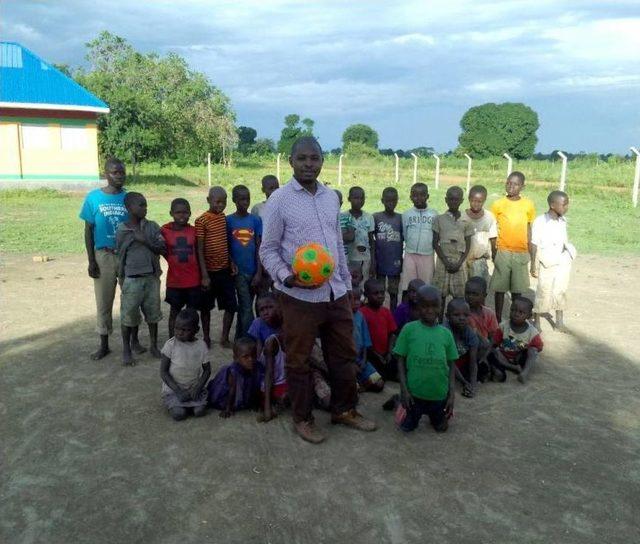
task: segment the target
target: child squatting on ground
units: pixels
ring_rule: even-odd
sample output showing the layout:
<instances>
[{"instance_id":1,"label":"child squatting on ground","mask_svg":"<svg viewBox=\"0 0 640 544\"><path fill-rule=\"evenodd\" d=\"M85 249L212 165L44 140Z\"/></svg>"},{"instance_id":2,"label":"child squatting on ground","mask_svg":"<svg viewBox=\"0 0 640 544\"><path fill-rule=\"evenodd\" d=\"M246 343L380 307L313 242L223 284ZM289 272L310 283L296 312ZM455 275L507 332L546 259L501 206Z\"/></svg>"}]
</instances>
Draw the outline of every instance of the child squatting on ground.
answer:
<instances>
[{"instance_id":1,"label":"child squatting on ground","mask_svg":"<svg viewBox=\"0 0 640 544\"><path fill-rule=\"evenodd\" d=\"M506 381L506 370L516 373L518 381L524 384L536 362L538 353L543 350L543 342L539 332L529 321L532 315L533 303L527 298L520 296L512 301L509 319L502 322L494 337L495 348L489 358L493 373L497 376L498 381Z\"/></svg>"},{"instance_id":2,"label":"child squatting on ground","mask_svg":"<svg viewBox=\"0 0 640 544\"><path fill-rule=\"evenodd\" d=\"M540 331L540 315L551 312L555 310L555 329L561 332L567 332L564 322L564 310L566 306L566 295L568 287L572 263L576 256L576 249L568 240L565 215L569 206L569 199L566 193L559 191L553 191L548 196L547 200L549 207L548 212L536 218L532 226L532 259L535 264L532 275L538 278L534 309L534 325Z\"/></svg>"},{"instance_id":3,"label":"child squatting on ground","mask_svg":"<svg viewBox=\"0 0 640 544\"><path fill-rule=\"evenodd\" d=\"M211 366L208 360L208 349L205 343L195 336L199 329L199 320L197 312L193 309L188 308L179 312L176 318L174 328L174 336L166 342L161 351L161 372L163 401L172 418L177 421L183 420L192 412L194 416L199 417L205 415L206 411L208 394L206 385L211 373Z\"/></svg>"},{"instance_id":4,"label":"child squatting on ground","mask_svg":"<svg viewBox=\"0 0 640 544\"><path fill-rule=\"evenodd\" d=\"M451 331L438 323L441 303L441 293L437 288L425 285L418 290L418 306L421 320L410 322L404 326L395 344L394 352L398 359L398 371L401 389L400 401L406 413L398 422L400 429L406 432L412 431L417 427L422 416L426 414L435 430L441 432L446 431L448 427L448 419L453 413L455 389L455 362L459 357L455 342Z\"/></svg>"},{"instance_id":5,"label":"child squatting on ground","mask_svg":"<svg viewBox=\"0 0 640 544\"><path fill-rule=\"evenodd\" d=\"M462 385L462 395L469 398L474 397L477 390L478 374L478 356L479 342L478 337L474 331L469 325L469 319L470 309L468 304L463 298L453 298L448 304L446 312L446 319L444 325L452 331L459 357L455 362L455 367L456 380Z\"/></svg>"},{"instance_id":6,"label":"child squatting on ground","mask_svg":"<svg viewBox=\"0 0 640 544\"><path fill-rule=\"evenodd\" d=\"M353 326L354 340L357 354L356 359L356 364L358 368L357 378L360 388L364 391L381 392L384 387L384 381L374 366L368 361L369 351L372 347L372 343L367 324L365 319L360 311L361 305L361 291L359 287L353 287L351 293L351 303L353 314Z\"/></svg>"},{"instance_id":7,"label":"child squatting on ground","mask_svg":"<svg viewBox=\"0 0 640 544\"><path fill-rule=\"evenodd\" d=\"M165 253L166 247L158 225L154 221L146 221L147 203L142 193L130 192L125 197L125 205L129 214L129 220L119 225L116 234L116 245L119 258L119 279L121 287L121 325L123 341L122 364L128 367L136 364L131 352L140 353L144 351L133 334L140 323L140 309L148 325L150 340L150 354L160 359L160 352L157 345L158 337L158 323L162 318L160 292L160 278L161 272L159 255Z\"/></svg>"}]
</instances>

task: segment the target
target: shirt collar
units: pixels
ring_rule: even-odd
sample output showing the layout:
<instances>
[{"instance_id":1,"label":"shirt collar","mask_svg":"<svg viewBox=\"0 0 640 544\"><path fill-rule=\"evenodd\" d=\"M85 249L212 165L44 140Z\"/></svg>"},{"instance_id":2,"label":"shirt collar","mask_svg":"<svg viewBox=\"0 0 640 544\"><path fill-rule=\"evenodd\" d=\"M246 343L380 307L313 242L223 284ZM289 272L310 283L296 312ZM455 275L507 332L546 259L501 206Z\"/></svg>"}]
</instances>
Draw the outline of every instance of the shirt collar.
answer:
<instances>
[{"instance_id":1,"label":"shirt collar","mask_svg":"<svg viewBox=\"0 0 640 544\"><path fill-rule=\"evenodd\" d=\"M289 183L292 183L294 190L299 191L304 191L308 192L300 183L295 177L292 177ZM318 181L317 182L317 189L315 194L319 194L325 191L326 187L322 182Z\"/></svg>"},{"instance_id":2,"label":"shirt collar","mask_svg":"<svg viewBox=\"0 0 640 544\"><path fill-rule=\"evenodd\" d=\"M561 216L556 219L552 218L549 213L550 212L545 212L545 216L547 221L551 221L556 220L560 222L566 222L566 218L563 216Z\"/></svg>"}]
</instances>

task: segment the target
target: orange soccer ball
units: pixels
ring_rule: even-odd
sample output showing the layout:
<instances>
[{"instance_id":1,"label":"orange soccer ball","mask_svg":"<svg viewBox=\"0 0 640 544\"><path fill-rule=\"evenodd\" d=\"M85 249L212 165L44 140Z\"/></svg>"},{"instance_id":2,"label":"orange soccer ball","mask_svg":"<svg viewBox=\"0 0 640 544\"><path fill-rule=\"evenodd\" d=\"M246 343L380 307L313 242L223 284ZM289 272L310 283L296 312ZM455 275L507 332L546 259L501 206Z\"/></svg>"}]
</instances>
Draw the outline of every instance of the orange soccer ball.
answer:
<instances>
[{"instance_id":1,"label":"orange soccer ball","mask_svg":"<svg viewBox=\"0 0 640 544\"><path fill-rule=\"evenodd\" d=\"M335 266L335 261L329 250L324 246L318 243L308 243L298 248L293 258L292 267L294 273L300 281L311 286L319 286L329 280L333 273Z\"/></svg>"}]
</instances>

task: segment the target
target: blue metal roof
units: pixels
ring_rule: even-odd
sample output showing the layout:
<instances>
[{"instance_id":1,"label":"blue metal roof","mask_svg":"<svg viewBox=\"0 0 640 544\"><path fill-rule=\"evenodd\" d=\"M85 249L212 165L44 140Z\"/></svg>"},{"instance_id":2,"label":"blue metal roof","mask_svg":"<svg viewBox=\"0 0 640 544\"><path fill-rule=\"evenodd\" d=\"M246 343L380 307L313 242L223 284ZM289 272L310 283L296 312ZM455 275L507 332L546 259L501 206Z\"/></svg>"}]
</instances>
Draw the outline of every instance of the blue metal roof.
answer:
<instances>
[{"instance_id":1,"label":"blue metal roof","mask_svg":"<svg viewBox=\"0 0 640 544\"><path fill-rule=\"evenodd\" d=\"M81 110L97 111L108 108L107 104L100 100L80 85L21 45L13 42L0 42L0 104L7 106L12 103L29 105L36 108L38 104L58 105L71 110L77 107Z\"/></svg>"}]
</instances>

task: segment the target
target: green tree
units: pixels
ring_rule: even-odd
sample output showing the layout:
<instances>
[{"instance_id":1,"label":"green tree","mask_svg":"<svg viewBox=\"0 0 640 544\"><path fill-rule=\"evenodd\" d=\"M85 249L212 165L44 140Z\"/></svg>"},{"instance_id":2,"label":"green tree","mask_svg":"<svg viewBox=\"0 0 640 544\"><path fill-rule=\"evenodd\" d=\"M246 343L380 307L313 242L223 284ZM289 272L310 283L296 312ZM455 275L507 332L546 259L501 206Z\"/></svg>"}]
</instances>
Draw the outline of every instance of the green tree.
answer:
<instances>
[{"instance_id":1,"label":"green tree","mask_svg":"<svg viewBox=\"0 0 640 544\"><path fill-rule=\"evenodd\" d=\"M506 103L500 104L489 103L470 108L463 116L460 123L462 131L459 137L459 153L468 153L474 157L480 158L492 156L499 156L506 152L517 159L526 159L533 155L537 141L536 131L539 127L538 116L534 110L522 103Z\"/></svg>"},{"instance_id":2,"label":"green tree","mask_svg":"<svg viewBox=\"0 0 640 544\"><path fill-rule=\"evenodd\" d=\"M285 126L281 132L281 136L277 148L279 152L286 154L290 153L292 145L299 137L306 136L313 136L314 121L308 118L302 120L302 126L300 126L300 116L296 114L289 114L284 118Z\"/></svg>"},{"instance_id":3,"label":"green tree","mask_svg":"<svg viewBox=\"0 0 640 544\"><path fill-rule=\"evenodd\" d=\"M102 155L115 155L135 163L141 160L173 161L187 163L201 163L210 151L215 160L221 160L226 151L235 147L238 138L235 126L235 117L228 98L202 74L190 70L182 57L172 54L162 58L155 54L140 54L126 40L108 32L103 32L87 45L88 70L77 70L74 75L76 80L107 103L112 112L99 118L99 144Z\"/></svg>"},{"instance_id":4,"label":"green tree","mask_svg":"<svg viewBox=\"0 0 640 544\"><path fill-rule=\"evenodd\" d=\"M240 126L237 130L238 138L238 151L243 154L248 154L253 152L256 142L257 131L253 128L244 126Z\"/></svg>"},{"instance_id":5,"label":"green tree","mask_svg":"<svg viewBox=\"0 0 640 544\"><path fill-rule=\"evenodd\" d=\"M342 136L343 148L348 149L349 144L356 142L374 149L378 149L378 135L376 131L369 126L364 124L355 124L346 128Z\"/></svg>"}]
</instances>

